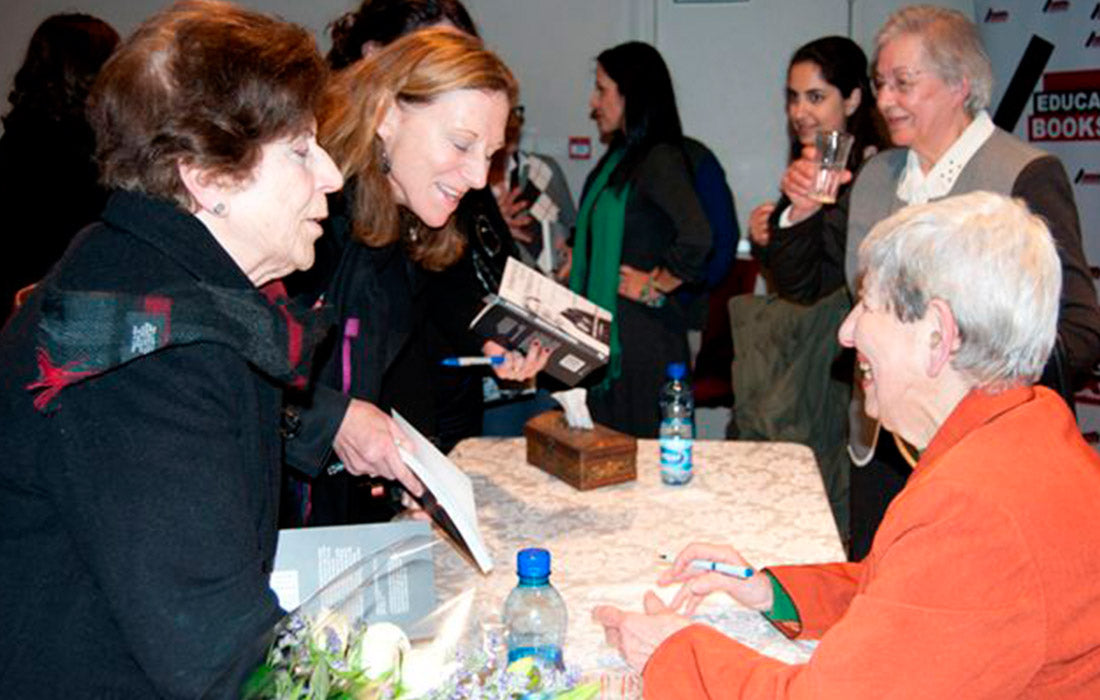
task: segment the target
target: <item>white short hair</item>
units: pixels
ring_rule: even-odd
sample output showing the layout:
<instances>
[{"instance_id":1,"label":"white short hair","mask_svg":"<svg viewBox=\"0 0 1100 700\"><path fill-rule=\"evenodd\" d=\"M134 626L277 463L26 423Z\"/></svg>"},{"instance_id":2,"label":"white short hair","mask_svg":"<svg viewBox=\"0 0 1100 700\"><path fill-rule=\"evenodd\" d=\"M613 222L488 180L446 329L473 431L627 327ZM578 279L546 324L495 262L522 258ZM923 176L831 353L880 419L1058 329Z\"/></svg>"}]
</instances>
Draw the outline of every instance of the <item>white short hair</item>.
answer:
<instances>
[{"instance_id":1,"label":"white short hair","mask_svg":"<svg viewBox=\"0 0 1100 700\"><path fill-rule=\"evenodd\" d=\"M877 64L879 54L885 44L902 35L911 34L920 37L924 52L938 76L949 85L959 85L965 77L969 82L970 90L963 107L971 117L988 106L991 98L993 79L991 63L982 43L975 24L959 11L931 5L915 5L904 7L892 13L876 35L872 71Z\"/></svg>"},{"instance_id":2,"label":"white short hair","mask_svg":"<svg viewBox=\"0 0 1100 700\"><path fill-rule=\"evenodd\" d=\"M1055 342L1062 278L1060 261L1047 225L1021 201L988 192L974 192L926 204L907 207L876 225L859 248L859 266L865 282L904 323L924 317L928 302L938 297L950 306L960 330L961 344L951 363L977 385L996 391L1009 386L1038 380Z\"/></svg>"}]
</instances>

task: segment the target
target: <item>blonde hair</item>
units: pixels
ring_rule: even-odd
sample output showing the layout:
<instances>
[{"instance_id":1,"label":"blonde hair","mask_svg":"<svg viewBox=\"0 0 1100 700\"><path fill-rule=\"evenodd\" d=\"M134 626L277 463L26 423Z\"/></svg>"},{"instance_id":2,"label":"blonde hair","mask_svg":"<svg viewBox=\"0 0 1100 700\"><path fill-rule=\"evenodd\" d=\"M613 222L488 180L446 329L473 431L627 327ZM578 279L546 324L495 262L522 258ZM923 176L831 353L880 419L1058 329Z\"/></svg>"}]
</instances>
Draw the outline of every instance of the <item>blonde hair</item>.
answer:
<instances>
[{"instance_id":1,"label":"blonde hair","mask_svg":"<svg viewBox=\"0 0 1100 700\"><path fill-rule=\"evenodd\" d=\"M321 143L333 157L345 177L355 176L358 182L350 205L354 236L369 246L384 246L403 239L413 261L430 270L441 270L456 261L464 250L465 240L455 227L453 217L440 229L428 229L412 216L415 235L402 235L402 212L395 199L383 165L384 153L378 130L392 105L426 105L448 92L466 88L506 94L510 107L515 105L519 89L511 72L498 56L484 48L481 40L448 28L432 28L409 34L337 74L329 86L327 103L319 127Z\"/></svg>"}]
</instances>

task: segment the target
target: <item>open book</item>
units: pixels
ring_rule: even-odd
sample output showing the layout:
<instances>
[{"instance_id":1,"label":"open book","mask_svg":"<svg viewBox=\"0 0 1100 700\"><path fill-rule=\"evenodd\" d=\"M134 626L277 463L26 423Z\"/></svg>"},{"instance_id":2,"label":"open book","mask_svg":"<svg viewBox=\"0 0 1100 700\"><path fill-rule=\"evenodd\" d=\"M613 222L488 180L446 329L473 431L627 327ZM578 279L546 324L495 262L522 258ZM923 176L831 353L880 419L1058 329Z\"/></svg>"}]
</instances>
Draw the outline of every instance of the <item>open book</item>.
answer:
<instances>
[{"instance_id":1,"label":"open book","mask_svg":"<svg viewBox=\"0 0 1100 700\"><path fill-rule=\"evenodd\" d=\"M393 417L400 427L412 440L414 444L398 448L402 459L423 485L425 490L420 502L423 508L460 549L471 557L484 574L490 573L493 567L492 558L480 534L472 484L468 476L464 473L399 414L395 411L391 411Z\"/></svg>"},{"instance_id":2,"label":"open book","mask_svg":"<svg viewBox=\"0 0 1100 700\"><path fill-rule=\"evenodd\" d=\"M546 369L547 373L571 386L575 385L591 372L608 362L612 313L513 258L508 258L498 294L486 298L486 305L469 325L474 331L511 349L520 349L526 352L532 342L536 339L552 353Z\"/></svg>"}]
</instances>

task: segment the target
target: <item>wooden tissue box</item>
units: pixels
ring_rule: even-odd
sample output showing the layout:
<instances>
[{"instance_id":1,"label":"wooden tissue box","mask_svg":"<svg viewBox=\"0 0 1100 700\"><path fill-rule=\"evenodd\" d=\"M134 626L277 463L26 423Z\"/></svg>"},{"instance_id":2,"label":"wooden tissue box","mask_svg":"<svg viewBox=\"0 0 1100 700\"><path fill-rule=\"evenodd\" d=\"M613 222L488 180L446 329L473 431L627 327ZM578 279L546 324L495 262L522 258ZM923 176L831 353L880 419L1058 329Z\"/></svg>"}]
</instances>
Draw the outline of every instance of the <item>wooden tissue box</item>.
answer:
<instances>
[{"instance_id":1,"label":"wooden tissue box","mask_svg":"<svg viewBox=\"0 0 1100 700\"><path fill-rule=\"evenodd\" d=\"M636 457L637 447L635 438L598 424L591 430L571 429L565 421L563 411L551 410L531 418L524 426L528 462L580 490L586 490L636 479Z\"/></svg>"}]
</instances>

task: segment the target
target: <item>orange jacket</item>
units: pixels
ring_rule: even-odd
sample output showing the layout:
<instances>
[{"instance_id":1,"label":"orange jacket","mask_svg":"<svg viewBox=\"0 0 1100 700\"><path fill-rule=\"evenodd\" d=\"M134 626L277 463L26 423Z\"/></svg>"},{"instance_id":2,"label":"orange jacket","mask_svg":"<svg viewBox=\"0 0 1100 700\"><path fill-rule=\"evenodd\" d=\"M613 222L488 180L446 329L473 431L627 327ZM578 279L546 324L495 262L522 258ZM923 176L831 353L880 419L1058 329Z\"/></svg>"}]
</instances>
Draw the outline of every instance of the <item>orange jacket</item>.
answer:
<instances>
[{"instance_id":1,"label":"orange jacket","mask_svg":"<svg viewBox=\"0 0 1100 700\"><path fill-rule=\"evenodd\" d=\"M976 391L961 401L930 443L906 486L890 506L867 558L860 563L777 567L771 570L792 597L801 619L784 631L822 640L808 664L788 665L762 656L710 628L695 624L669 638L653 655L643 674L646 698L812 698L816 700L870 698L1100 698L1100 457L1085 444L1069 411L1053 391L1027 387L992 396Z\"/></svg>"}]
</instances>

